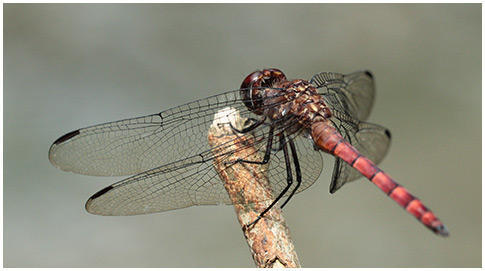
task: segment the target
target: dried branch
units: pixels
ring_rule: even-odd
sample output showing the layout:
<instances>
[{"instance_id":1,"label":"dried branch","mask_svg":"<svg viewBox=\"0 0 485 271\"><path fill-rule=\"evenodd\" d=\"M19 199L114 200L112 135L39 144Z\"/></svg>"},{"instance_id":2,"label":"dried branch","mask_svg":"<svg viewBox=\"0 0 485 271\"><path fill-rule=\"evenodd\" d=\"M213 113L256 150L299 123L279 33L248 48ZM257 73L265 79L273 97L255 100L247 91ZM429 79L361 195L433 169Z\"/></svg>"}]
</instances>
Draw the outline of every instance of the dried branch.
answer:
<instances>
[{"instance_id":1,"label":"dried branch","mask_svg":"<svg viewBox=\"0 0 485 271\"><path fill-rule=\"evenodd\" d=\"M248 227L271 202L273 198L271 187L268 180L268 169L269 163L264 165L245 163L225 164L229 161L240 159L252 161L262 161L263 158L251 144L255 139L250 133L238 134L230 127L229 123L238 130L242 129L245 121L235 109L227 108L217 113L208 135L209 142L213 150L215 168L221 178L232 201L245 237L257 267L301 267L293 245L288 228L285 223L281 210L277 205L269 211L255 224Z\"/></svg>"}]
</instances>

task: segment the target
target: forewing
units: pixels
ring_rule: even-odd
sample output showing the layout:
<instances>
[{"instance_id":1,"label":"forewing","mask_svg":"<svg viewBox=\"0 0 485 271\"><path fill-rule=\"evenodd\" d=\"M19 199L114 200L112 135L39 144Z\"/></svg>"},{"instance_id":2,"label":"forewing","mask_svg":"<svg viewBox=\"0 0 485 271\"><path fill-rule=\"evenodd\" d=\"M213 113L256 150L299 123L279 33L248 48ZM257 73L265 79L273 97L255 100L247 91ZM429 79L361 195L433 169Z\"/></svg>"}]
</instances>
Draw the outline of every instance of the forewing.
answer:
<instances>
[{"instance_id":1,"label":"forewing","mask_svg":"<svg viewBox=\"0 0 485 271\"><path fill-rule=\"evenodd\" d=\"M240 110L245 117L255 117L245 109L243 104L239 99L239 90L235 90L175 107L157 114L106 123L85 128L69 133L55 141L49 152L49 159L54 166L64 170L82 174L100 176L119 176L136 174L189 157L193 157L210 149L207 140L207 132L216 112L225 107L232 107Z\"/></svg>"},{"instance_id":2,"label":"forewing","mask_svg":"<svg viewBox=\"0 0 485 271\"><path fill-rule=\"evenodd\" d=\"M370 113L374 101L375 87L372 74L368 71L360 71L345 75L337 73L323 72L313 76L310 82L316 87L321 95L324 96L327 103L332 112L339 111L348 115L358 120L363 121L367 119Z\"/></svg>"},{"instance_id":3,"label":"forewing","mask_svg":"<svg viewBox=\"0 0 485 271\"><path fill-rule=\"evenodd\" d=\"M335 126L344 138L362 154L377 164L381 162L388 150L391 137L389 130L378 125L359 121L336 112L334 120L333 121ZM336 157L330 190L331 193L334 193L346 183L357 179L363 175L339 158Z\"/></svg>"}]
</instances>

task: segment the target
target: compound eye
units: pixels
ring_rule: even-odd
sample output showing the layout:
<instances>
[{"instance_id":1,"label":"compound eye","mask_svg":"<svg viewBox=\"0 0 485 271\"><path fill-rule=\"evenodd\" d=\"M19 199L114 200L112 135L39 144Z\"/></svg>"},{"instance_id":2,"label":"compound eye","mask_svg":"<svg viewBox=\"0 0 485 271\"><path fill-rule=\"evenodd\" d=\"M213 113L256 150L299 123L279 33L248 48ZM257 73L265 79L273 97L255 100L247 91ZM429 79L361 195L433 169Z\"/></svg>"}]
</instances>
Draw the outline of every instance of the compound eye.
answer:
<instances>
[{"instance_id":1,"label":"compound eye","mask_svg":"<svg viewBox=\"0 0 485 271\"><path fill-rule=\"evenodd\" d=\"M259 115L263 114L263 107L264 103L263 99L264 89L266 87L274 87L278 82L286 81L286 77L281 70L272 68L254 72L248 75L244 80L241 85L241 92L240 90L241 97L246 107L252 112Z\"/></svg>"},{"instance_id":2,"label":"compound eye","mask_svg":"<svg viewBox=\"0 0 485 271\"><path fill-rule=\"evenodd\" d=\"M248 75L244 80L241 85L241 89L244 89L251 88L255 83L260 82L261 79L263 75L263 72L261 71L257 71Z\"/></svg>"}]
</instances>

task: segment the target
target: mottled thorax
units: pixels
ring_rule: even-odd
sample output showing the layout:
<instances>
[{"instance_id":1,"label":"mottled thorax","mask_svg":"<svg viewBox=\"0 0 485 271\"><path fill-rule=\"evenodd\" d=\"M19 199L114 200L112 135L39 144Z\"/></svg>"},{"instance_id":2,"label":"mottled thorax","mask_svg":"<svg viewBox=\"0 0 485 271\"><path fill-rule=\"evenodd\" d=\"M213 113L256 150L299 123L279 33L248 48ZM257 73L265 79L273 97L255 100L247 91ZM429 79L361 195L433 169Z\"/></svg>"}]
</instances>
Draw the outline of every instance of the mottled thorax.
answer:
<instances>
[{"instance_id":1,"label":"mottled thorax","mask_svg":"<svg viewBox=\"0 0 485 271\"><path fill-rule=\"evenodd\" d=\"M312 122L319 121L323 121L331 117L331 113L323 98L318 93L315 87L307 81L299 79L291 81L283 82L280 87L286 90L285 97L288 101L289 109L289 114L293 114L297 116L300 124L308 128L310 128Z\"/></svg>"}]
</instances>

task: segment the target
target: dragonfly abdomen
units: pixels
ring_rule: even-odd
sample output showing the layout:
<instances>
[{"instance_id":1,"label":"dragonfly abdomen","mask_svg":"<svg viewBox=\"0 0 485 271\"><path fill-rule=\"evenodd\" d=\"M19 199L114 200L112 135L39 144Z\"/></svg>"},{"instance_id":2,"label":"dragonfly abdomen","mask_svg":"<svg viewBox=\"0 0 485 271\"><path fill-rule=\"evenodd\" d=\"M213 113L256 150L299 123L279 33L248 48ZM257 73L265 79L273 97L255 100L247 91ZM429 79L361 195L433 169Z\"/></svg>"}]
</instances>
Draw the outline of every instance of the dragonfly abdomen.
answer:
<instances>
[{"instance_id":1,"label":"dragonfly abdomen","mask_svg":"<svg viewBox=\"0 0 485 271\"><path fill-rule=\"evenodd\" d=\"M331 125L329 121L323 121L312 124L312 136L315 143L318 146L324 151L340 158L357 170L408 212L414 216L422 223L436 233L445 236L449 235L446 227L424 204L391 178L391 177L380 169L370 160L364 156L341 136L335 128Z\"/></svg>"}]
</instances>

